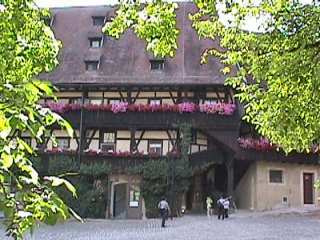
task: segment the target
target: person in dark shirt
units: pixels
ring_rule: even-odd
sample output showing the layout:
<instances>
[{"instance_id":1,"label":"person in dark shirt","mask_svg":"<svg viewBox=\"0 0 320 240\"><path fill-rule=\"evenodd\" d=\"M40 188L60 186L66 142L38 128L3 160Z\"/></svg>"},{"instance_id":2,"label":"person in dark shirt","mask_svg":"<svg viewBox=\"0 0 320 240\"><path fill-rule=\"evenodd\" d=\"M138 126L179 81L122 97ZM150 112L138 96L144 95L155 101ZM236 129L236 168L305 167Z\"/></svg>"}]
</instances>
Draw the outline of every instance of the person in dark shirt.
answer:
<instances>
[{"instance_id":1,"label":"person in dark shirt","mask_svg":"<svg viewBox=\"0 0 320 240\"><path fill-rule=\"evenodd\" d=\"M161 227L165 227L165 221L167 218L170 211L170 208L168 203L164 197L163 197L159 203L158 206L162 220Z\"/></svg>"},{"instance_id":2,"label":"person in dark shirt","mask_svg":"<svg viewBox=\"0 0 320 240\"><path fill-rule=\"evenodd\" d=\"M225 200L222 196L218 199L217 203L218 211L218 219L220 219L224 220L225 215L224 214L224 200Z\"/></svg>"}]
</instances>

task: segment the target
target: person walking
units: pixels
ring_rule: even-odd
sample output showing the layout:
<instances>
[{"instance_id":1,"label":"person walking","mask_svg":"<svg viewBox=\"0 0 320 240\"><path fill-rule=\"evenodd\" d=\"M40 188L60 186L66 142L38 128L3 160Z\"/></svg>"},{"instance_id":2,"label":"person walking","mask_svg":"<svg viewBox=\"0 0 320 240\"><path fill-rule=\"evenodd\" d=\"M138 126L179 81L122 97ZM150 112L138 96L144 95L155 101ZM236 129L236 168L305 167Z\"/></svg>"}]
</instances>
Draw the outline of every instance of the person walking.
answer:
<instances>
[{"instance_id":1,"label":"person walking","mask_svg":"<svg viewBox=\"0 0 320 240\"><path fill-rule=\"evenodd\" d=\"M165 228L165 221L167 218L170 211L170 208L168 203L164 197L162 198L161 199L161 200L158 205L159 211L160 209L160 213L162 220L161 227Z\"/></svg>"},{"instance_id":2,"label":"person walking","mask_svg":"<svg viewBox=\"0 0 320 240\"><path fill-rule=\"evenodd\" d=\"M217 201L218 213L218 219L224 220L224 199L221 195L220 197Z\"/></svg>"},{"instance_id":3,"label":"person walking","mask_svg":"<svg viewBox=\"0 0 320 240\"><path fill-rule=\"evenodd\" d=\"M228 216L230 205L230 198L225 198L227 199L224 199L223 203L224 213L224 217L226 218L230 217Z\"/></svg>"},{"instance_id":4,"label":"person walking","mask_svg":"<svg viewBox=\"0 0 320 240\"><path fill-rule=\"evenodd\" d=\"M206 200L207 212L207 214L208 218L212 216L212 207L213 201L211 197L209 195Z\"/></svg>"}]
</instances>

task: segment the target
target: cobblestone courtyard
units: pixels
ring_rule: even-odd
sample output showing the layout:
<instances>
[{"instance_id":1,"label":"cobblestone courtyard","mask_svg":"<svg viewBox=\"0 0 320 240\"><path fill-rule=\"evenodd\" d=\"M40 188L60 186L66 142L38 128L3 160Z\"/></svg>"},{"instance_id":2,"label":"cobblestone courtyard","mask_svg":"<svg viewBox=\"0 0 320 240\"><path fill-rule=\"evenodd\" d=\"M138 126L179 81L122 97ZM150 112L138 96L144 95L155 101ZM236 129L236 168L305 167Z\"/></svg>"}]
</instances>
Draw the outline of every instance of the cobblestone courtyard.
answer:
<instances>
[{"instance_id":1,"label":"cobblestone courtyard","mask_svg":"<svg viewBox=\"0 0 320 240\"><path fill-rule=\"evenodd\" d=\"M45 226L37 230L33 236L28 235L25 239L32 240L129 240L212 240L294 240L303 240L320 239L320 219L315 217L294 215L272 216L245 216L233 215L229 219L222 221L218 221L215 217L209 220L204 216L187 216L167 222L167 227L163 229L159 227L161 219L141 220L89 220L83 224L73 221L52 227ZM5 239L3 229L0 233L0 239Z\"/></svg>"}]
</instances>

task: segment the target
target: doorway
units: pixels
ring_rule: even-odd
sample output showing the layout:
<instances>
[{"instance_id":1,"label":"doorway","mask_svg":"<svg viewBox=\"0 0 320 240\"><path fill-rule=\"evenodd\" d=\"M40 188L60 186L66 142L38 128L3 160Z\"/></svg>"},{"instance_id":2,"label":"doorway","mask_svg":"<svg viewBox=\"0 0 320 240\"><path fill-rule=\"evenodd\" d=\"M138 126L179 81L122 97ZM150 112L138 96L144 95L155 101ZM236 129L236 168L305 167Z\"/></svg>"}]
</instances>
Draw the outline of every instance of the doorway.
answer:
<instances>
[{"instance_id":1,"label":"doorway","mask_svg":"<svg viewBox=\"0 0 320 240\"><path fill-rule=\"evenodd\" d=\"M314 204L314 191L313 187L314 183L314 174L312 173L303 173L303 188L304 204Z\"/></svg>"},{"instance_id":2,"label":"doorway","mask_svg":"<svg viewBox=\"0 0 320 240\"><path fill-rule=\"evenodd\" d=\"M127 183L120 183L122 184L118 184L114 185L113 207L113 213L114 218L119 219L123 219L127 218Z\"/></svg>"}]
</instances>

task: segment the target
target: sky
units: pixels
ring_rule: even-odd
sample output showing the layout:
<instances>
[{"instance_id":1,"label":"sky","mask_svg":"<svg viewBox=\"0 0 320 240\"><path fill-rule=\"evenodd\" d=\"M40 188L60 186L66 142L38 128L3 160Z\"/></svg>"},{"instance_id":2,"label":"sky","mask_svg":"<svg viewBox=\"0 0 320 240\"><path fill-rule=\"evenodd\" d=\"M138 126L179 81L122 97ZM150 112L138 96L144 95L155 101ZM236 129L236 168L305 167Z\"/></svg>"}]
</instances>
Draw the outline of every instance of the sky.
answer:
<instances>
[{"instance_id":1,"label":"sky","mask_svg":"<svg viewBox=\"0 0 320 240\"><path fill-rule=\"evenodd\" d=\"M40 7L61 7L80 6L85 6L104 5L109 5L114 4L118 2L118 0L36 0L37 5Z\"/></svg>"},{"instance_id":2,"label":"sky","mask_svg":"<svg viewBox=\"0 0 320 240\"><path fill-rule=\"evenodd\" d=\"M116 4L120 1L118 0L35 0L38 6L41 7L49 7L47 8L56 7L61 7L82 6L88 6L107 5L111 5ZM264 28L259 28L259 26L263 26L267 21L270 18L267 16L263 16L259 18L253 17L248 17L245 22L245 25L242 27L246 30L254 32L262 32L260 31ZM224 25L228 25L228 20L231 20L230 16L223 14L220 11L219 16L220 16L220 20ZM301 3L306 4L310 4L313 0L299 0ZM259 3L263 0L252 0L256 3ZM187 0L173 0L177 2L180 1L189 1ZM245 0L237 0L240 1L247 1ZM219 5L218 8L219 10Z\"/></svg>"},{"instance_id":3,"label":"sky","mask_svg":"<svg viewBox=\"0 0 320 240\"><path fill-rule=\"evenodd\" d=\"M38 6L41 7L61 7L80 6L85 6L104 5L110 5L115 4L119 1L117 0L36 0ZM300 0L300 2L305 3L309 3L313 1L311 0ZM259 0L254 0L257 1L261 1ZM184 0L187 1L189 0Z\"/></svg>"}]
</instances>

